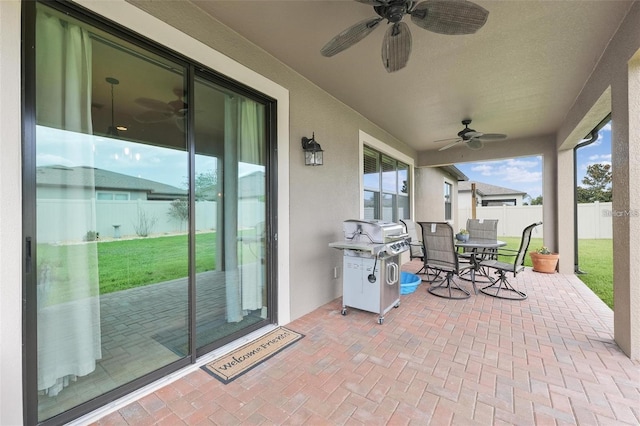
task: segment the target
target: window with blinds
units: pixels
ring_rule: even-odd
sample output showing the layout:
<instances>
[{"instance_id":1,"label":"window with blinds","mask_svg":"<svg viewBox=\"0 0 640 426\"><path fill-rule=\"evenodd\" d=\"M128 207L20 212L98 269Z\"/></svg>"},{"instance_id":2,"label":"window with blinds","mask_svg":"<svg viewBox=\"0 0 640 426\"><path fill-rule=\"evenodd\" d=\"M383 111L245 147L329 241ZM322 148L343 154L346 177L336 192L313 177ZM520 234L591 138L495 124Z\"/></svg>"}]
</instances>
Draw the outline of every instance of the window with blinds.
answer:
<instances>
[{"instance_id":1,"label":"window with blinds","mask_svg":"<svg viewBox=\"0 0 640 426\"><path fill-rule=\"evenodd\" d=\"M369 147L364 147L364 162L363 166L364 174L364 192L363 196L364 204L364 219L374 219L397 222L401 219L408 219L410 202L409 195L409 166L385 154L379 152Z\"/></svg>"}]
</instances>

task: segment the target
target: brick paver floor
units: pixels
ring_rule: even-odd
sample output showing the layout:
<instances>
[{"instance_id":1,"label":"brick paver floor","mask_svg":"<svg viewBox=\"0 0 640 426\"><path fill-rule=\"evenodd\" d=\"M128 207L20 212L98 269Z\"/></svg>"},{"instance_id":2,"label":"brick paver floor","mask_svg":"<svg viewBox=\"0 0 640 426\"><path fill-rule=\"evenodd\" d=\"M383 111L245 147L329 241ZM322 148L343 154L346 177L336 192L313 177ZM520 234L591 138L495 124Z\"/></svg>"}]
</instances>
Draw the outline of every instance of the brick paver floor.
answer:
<instances>
[{"instance_id":1,"label":"brick paver floor","mask_svg":"<svg viewBox=\"0 0 640 426\"><path fill-rule=\"evenodd\" d=\"M376 314L350 309L346 317L340 314L342 300L336 299L286 326L305 335L303 339L227 385L198 369L98 420L97 425L308 424L312 425L373 424L491 425L495 424L540 425L570 424L591 425L640 424L640 363L629 360L613 341L613 313L575 276L541 274L526 270L513 283L530 296L525 301L507 301L490 297L481 293L463 301L442 299L427 293L427 283L422 283L414 294L401 296L401 305L387 314L383 325L378 324ZM405 265L407 270L418 270L418 263Z\"/></svg>"}]
</instances>

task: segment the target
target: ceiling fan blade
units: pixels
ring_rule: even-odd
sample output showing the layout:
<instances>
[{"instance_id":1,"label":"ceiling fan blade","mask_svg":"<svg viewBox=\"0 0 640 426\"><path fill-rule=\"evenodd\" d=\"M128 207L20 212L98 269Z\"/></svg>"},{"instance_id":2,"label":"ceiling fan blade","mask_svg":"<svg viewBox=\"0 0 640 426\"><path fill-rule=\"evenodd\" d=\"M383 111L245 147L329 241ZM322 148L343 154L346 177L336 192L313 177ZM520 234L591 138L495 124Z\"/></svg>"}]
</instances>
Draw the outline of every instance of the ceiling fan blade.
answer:
<instances>
[{"instance_id":1,"label":"ceiling fan blade","mask_svg":"<svg viewBox=\"0 0 640 426\"><path fill-rule=\"evenodd\" d=\"M326 57L331 57L350 47L364 38L372 32L384 18L379 17L377 18L370 18L359 22L343 31L329 41L321 50L321 54Z\"/></svg>"},{"instance_id":2,"label":"ceiling fan blade","mask_svg":"<svg viewBox=\"0 0 640 426\"><path fill-rule=\"evenodd\" d=\"M483 144L481 140L477 138L473 138L465 142L467 146L467 147L473 150L478 150L482 148L483 146Z\"/></svg>"},{"instance_id":3,"label":"ceiling fan blade","mask_svg":"<svg viewBox=\"0 0 640 426\"><path fill-rule=\"evenodd\" d=\"M472 34L479 30L486 22L489 12L480 6L472 2L464 0L426 0L416 5L414 9L410 12L412 21L417 25L425 29L439 34L452 35Z\"/></svg>"},{"instance_id":4,"label":"ceiling fan blade","mask_svg":"<svg viewBox=\"0 0 640 426\"><path fill-rule=\"evenodd\" d=\"M379 0L355 0L358 2L374 6L381 6L388 5L389 3L389 1Z\"/></svg>"},{"instance_id":5,"label":"ceiling fan blade","mask_svg":"<svg viewBox=\"0 0 640 426\"><path fill-rule=\"evenodd\" d=\"M462 139L457 139L457 140L447 145L446 145L438 150L438 151L442 151L448 149L461 142L462 142Z\"/></svg>"},{"instance_id":6,"label":"ceiling fan blade","mask_svg":"<svg viewBox=\"0 0 640 426\"><path fill-rule=\"evenodd\" d=\"M481 136L477 137L482 140L499 140L506 139L507 137L507 135L503 134L492 133L490 134L482 134Z\"/></svg>"},{"instance_id":7,"label":"ceiling fan blade","mask_svg":"<svg viewBox=\"0 0 640 426\"><path fill-rule=\"evenodd\" d=\"M385 34L382 47L382 58L383 64L388 72L395 72L405 67L410 57L412 42L411 34L408 25L403 22L399 22L392 25Z\"/></svg>"},{"instance_id":8,"label":"ceiling fan blade","mask_svg":"<svg viewBox=\"0 0 640 426\"><path fill-rule=\"evenodd\" d=\"M447 138L433 141L433 143L445 142L452 141L459 141L462 139L459 137L455 137L453 138Z\"/></svg>"},{"instance_id":9,"label":"ceiling fan blade","mask_svg":"<svg viewBox=\"0 0 640 426\"><path fill-rule=\"evenodd\" d=\"M139 105L154 111L165 113L173 113L173 108L168 104L164 102L154 99L147 98L141 97L143 98L137 98L134 102Z\"/></svg>"},{"instance_id":10,"label":"ceiling fan blade","mask_svg":"<svg viewBox=\"0 0 640 426\"><path fill-rule=\"evenodd\" d=\"M185 125L186 117L184 116L176 116L175 118L175 122L177 127L180 131L184 133L185 131Z\"/></svg>"},{"instance_id":11,"label":"ceiling fan blade","mask_svg":"<svg viewBox=\"0 0 640 426\"><path fill-rule=\"evenodd\" d=\"M150 111L145 111L141 113L134 116L134 118L137 122L145 124L148 123L155 123L167 120L173 115L173 113L169 113L152 110L148 110Z\"/></svg>"}]
</instances>

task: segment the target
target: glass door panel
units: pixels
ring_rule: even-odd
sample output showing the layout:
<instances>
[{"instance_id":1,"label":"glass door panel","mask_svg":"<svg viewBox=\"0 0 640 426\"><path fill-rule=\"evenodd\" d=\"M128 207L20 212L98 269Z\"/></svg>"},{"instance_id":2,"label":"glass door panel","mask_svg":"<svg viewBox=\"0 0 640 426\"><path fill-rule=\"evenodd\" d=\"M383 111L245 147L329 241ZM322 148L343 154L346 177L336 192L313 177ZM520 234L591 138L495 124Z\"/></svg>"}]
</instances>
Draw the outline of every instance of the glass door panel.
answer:
<instances>
[{"instance_id":1,"label":"glass door panel","mask_svg":"<svg viewBox=\"0 0 640 426\"><path fill-rule=\"evenodd\" d=\"M189 171L184 129L185 99L185 68L38 3L36 18L36 166L38 419L44 420L115 389L188 355L188 192L186 184Z\"/></svg>"},{"instance_id":2,"label":"glass door panel","mask_svg":"<svg viewBox=\"0 0 640 426\"><path fill-rule=\"evenodd\" d=\"M196 347L200 348L216 343L224 343L243 330L265 323L269 317L266 272L266 133L264 105L214 84L203 78L195 78L194 105L196 149L195 167L196 277Z\"/></svg>"}]
</instances>

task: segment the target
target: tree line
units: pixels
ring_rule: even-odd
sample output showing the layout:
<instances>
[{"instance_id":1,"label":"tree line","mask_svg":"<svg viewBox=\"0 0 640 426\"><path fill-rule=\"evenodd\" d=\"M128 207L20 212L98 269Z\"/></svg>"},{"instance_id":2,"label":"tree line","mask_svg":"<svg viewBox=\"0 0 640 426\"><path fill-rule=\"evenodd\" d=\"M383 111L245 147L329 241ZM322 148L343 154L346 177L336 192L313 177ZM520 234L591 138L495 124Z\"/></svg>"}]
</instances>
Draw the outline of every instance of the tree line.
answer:
<instances>
[{"instance_id":1,"label":"tree line","mask_svg":"<svg viewBox=\"0 0 640 426\"><path fill-rule=\"evenodd\" d=\"M610 164L597 163L588 166L585 177L581 180L584 186L577 185L577 203L612 202L612 170ZM541 194L540 196L531 199L530 205L543 205L543 198Z\"/></svg>"}]
</instances>

